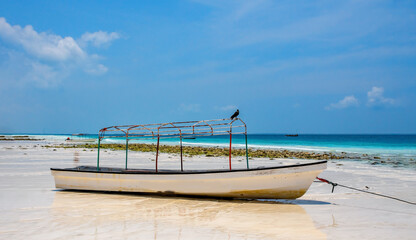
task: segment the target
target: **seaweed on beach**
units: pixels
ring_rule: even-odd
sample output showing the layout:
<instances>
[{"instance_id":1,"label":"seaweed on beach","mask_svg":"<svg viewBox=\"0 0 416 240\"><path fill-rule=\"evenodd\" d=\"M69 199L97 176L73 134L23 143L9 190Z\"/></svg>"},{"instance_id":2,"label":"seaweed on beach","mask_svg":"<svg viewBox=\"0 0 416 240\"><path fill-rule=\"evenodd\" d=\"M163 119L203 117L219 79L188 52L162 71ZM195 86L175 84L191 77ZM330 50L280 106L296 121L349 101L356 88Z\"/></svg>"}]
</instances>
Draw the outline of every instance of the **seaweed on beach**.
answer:
<instances>
[{"instance_id":1,"label":"seaweed on beach","mask_svg":"<svg viewBox=\"0 0 416 240\"><path fill-rule=\"evenodd\" d=\"M247 155L251 158L267 158L271 159L280 158L307 159L344 159L348 157L342 153L340 154L311 152L283 150L259 149L254 149L250 148ZM229 148L213 147L191 146L183 146L183 154L190 156L203 155L209 157L214 157L229 156ZM156 152L156 144L141 144L137 143L135 144L128 144L128 151L149 152ZM74 148L95 149L99 148L97 144L75 144L71 145L63 144L62 145L46 146L47 147ZM174 145L160 145L159 152L163 153L180 154L180 146ZM119 150L126 150L126 144L100 144L100 148L104 149ZM245 149L232 149L232 156L245 156L246 152Z\"/></svg>"}]
</instances>

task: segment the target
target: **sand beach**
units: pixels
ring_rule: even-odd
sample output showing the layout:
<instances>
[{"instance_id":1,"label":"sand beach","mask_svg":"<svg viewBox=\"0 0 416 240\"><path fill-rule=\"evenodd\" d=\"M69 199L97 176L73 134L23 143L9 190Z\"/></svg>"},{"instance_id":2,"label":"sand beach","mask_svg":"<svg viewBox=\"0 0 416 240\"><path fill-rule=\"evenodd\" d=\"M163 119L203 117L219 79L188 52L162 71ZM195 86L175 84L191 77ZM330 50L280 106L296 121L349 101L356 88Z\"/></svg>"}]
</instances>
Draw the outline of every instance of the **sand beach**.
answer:
<instances>
[{"instance_id":1,"label":"sand beach","mask_svg":"<svg viewBox=\"0 0 416 240\"><path fill-rule=\"evenodd\" d=\"M166 240L315 239L416 239L416 27L416 1L326 1L202 0L168 1L20 1L0 1L0 240L55 239L144 239ZM58 188L97 190L103 191L71 191Z\"/></svg>"},{"instance_id":2,"label":"sand beach","mask_svg":"<svg viewBox=\"0 0 416 240\"><path fill-rule=\"evenodd\" d=\"M113 194L56 190L49 167L71 167L81 165L94 165L96 160L96 149L52 148L43 146L60 142L32 141L1 141L0 146L0 235L1 239L194 239L348 239L356 238L367 239L413 239L416 234L416 206L397 201L339 187L332 194L330 185L318 182L314 182L308 192L301 198L294 200L227 200L203 198L167 197L132 194ZM319 176L335 182L360 189L372 191L398 197L412 202L416 202L416 176L413 169L395 168L337 159L328 161L328 168ZM227 168L227 158L194 156L185 159L184 166L189 169L216 167ZM130 152L129 157L131 167L142 167L151 168L154 164L154 153ZM102 155L102 166L124 166L124 151L103 150ZM257 158L251 160L252 166L270 166L314 160ZM160 160L160 167L168 169L179 168L178 155L162 153ZM236 168L244 167L243 157L234 157L233 163Z\"/></svg>"}]
</instances>

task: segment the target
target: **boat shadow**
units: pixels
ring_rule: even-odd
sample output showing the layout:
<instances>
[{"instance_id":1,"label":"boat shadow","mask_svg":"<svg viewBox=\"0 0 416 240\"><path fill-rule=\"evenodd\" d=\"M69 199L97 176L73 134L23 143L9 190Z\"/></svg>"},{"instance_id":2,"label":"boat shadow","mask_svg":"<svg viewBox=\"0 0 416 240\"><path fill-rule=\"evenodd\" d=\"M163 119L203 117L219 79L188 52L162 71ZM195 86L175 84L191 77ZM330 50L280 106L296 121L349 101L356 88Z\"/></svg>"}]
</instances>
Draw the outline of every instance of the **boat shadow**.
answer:
<instances>
[{"instance_id":1,"label":"boat shadow","mask_svg":"<svg viewBox=\"0 0 416 240\"><path fill-rule=\"evenodd\" d=\"M193 195L183 195L164 193L140 193L118 192L101 191L81 190L56 189L52 191L61 192L88 193L95 194L111 195L130 196L135 196L152 198L159 199L171 199L173 198L178 199L182 199L200 201L228 202L231 203L247 203L270 204L279 204L302 205L328 205L332 203L322 201L303 199L242 199L238 198L218 197L213 197Z\"/></svg>"}]
</instances>

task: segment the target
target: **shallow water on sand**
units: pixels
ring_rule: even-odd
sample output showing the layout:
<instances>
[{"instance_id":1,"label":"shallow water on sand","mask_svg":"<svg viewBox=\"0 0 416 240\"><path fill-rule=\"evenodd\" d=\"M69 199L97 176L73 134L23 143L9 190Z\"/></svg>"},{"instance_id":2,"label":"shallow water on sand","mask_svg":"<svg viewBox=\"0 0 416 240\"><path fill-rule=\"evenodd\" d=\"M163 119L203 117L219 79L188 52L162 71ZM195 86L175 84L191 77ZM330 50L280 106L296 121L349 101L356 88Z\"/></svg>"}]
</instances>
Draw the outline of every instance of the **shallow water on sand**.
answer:
<instances>
[{"instance_id":1,"label":"shallow water on sand","mask_svg":"<svg viewBox=\"0 0 416 240\"><path fill-rule=\"evenodd\" d=\"M416 232L416 207L389 200L339 188L331 195L329 186L318 183L314 183L306 195L298 200L254 201L163 197L134 194L114 194L55 190L49 167L70 167L78 165L95 165L96 152L71 149L46 149L36 143L10 142L0 144L0 235L0 239L175 239L347 239L355 238L372 239L412 239ZM321 176L348 185L361 188L367 185L374 191L387 193L412 201L416 201L416 178L413 171L389 169L342 161L329 164L329 168ZM123 166L124 162L124 152L103 152L103 165ZM139 167L152 167L154 163L151 159L151 154L146 155L139 161L139 153L132 153L132 163ZM177 158L165 154L161 161L166 168L177 168ZM193 168L201 167L202 158L185 160L185 166ZM253 160L255 165L280 164L280 160ZM222 159L214 159L208 164L221 165ZM236 159L236 167L244 167L244 161L240 162Z\"/></svg>"}]
</instances>

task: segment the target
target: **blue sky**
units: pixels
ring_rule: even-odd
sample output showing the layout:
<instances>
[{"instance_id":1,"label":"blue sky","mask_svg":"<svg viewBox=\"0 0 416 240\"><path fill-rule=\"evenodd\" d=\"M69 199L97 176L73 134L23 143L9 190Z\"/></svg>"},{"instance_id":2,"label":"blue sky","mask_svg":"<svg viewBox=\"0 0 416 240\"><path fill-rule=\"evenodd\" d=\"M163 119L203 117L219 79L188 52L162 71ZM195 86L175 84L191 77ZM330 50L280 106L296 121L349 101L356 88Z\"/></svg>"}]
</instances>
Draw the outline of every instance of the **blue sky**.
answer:
<instances>
[{"instance_id":1,"label":"blue sky","mask_svg":"<svg viewBox=\"0 0 416 240\"><path fill-rule=\"evenodd\" d=\"M416 1L202 1L0 1L0 133L60 133L97 132L100 128L111 125L210 119L229 117L237 107L252 133L416 133Z\"/></svg>"}]
</instances>

